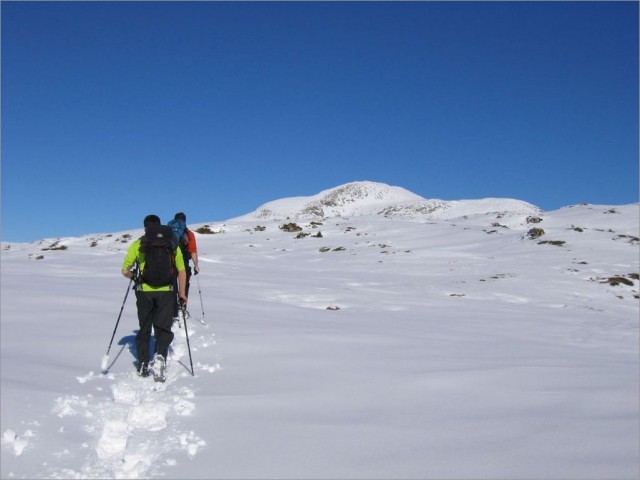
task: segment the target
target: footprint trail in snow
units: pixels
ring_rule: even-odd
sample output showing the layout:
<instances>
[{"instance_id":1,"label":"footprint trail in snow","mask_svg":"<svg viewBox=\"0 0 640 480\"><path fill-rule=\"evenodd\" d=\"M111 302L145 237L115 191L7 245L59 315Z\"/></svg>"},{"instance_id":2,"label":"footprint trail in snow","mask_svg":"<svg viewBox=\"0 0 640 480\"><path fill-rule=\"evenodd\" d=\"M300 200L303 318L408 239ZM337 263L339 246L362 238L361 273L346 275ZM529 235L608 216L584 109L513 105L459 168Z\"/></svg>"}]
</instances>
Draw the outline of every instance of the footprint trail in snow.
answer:
<instances>
[{"instance_id":1,"label":"footprint trail in snow","mask_svg":"<svg viewBox=\"0 0 640 480\"><path fill-rule=\"evenodd\" d=\"M174 328L175 338L169 352L166 383L154 382L153 377L143 378L138 376L135 370L125 373L98 375L91 372L86 376L76 378L79 382L92 386L99 384L94 391L83 396L70 395L57 398L51 413L61 418L76 417L88 439L83 443L85 460L81 468L77 470L50 466L43 476L50 478L149 478L164 468L178 465L179 461L174 457L184 453L191 459L206 445L206 441L194 431L184 429L181 420L196 410L196 395L188 384L192 384L188 353L184 329ZM193 351L195 338L201 350L215 344L214 334L200 333L190 325L189 332ZM217 364L210 365L194 362L195 375L213 373L221 367Z\"/></svg>"}]
</instances>

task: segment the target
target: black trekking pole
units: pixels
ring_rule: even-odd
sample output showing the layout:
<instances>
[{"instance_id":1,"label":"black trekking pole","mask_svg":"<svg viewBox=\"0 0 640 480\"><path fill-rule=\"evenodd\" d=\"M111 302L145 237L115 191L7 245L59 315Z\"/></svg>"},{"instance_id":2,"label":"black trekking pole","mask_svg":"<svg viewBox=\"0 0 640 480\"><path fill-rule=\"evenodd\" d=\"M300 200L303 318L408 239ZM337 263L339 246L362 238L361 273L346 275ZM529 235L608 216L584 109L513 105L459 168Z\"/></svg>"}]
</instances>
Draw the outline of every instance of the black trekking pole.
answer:
<instances>
[{"instance_id":1,"label":"black trekking pole","mask_svg":"<svg viewBox=\"0 0 640 480\"><path fill-rule=\"evenodd\" d=\"M202 294L200 286L199 277L197 273L195 275L196 277L199 294L200 298L202 313L202 320L200 320L200 323L206 326L207 326L206 322L205 321L205 314L203 304Z\"/></svg>"},{"instance_id":2,"label":"black trekking pole","mask_svg":"<svg viewBox=\"0 0 640 480\"><path fill-rule=\"evenodd\" d=\"M180 307L182 311L186 338L188 347L191 370L192 376L195 376L193 365L191 352L189 339L186 320L186 308L183 302L181 300L180 303Z\"/></svg>"},{"instance_id":3,"label":"black trekking pole","mask_svg":"<svg viewBox=\"0 0 640 480\"><path fill-rule=\"evenodd\" d=\"M108 369L109 355L110 351L123 311L126 301L128 297L129 290L131 289L131 285L136 277L137 271L133 270L133 274L128 285L124 299L117 320L108 348L107 352L103 358L101 365L102 373L105 374Z\"/></svg>"}]
</instances>

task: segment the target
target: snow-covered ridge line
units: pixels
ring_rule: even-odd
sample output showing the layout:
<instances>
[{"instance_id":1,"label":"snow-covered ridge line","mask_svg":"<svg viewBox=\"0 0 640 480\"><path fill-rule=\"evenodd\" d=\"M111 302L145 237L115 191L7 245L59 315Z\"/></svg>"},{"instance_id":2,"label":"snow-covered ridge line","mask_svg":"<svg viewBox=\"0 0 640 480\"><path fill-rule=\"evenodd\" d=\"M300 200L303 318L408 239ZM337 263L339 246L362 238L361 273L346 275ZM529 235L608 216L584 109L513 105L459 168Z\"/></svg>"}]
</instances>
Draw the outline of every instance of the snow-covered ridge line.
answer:
<instances>
[{"instance_id":1,"label":"snow-covered ridge line","mask_svg":"<svg viewBox=\"0 0 640 480\"><path fill-rule=\"evenodd\" d=\"M436 199L426 199L403 188L382 183L364 181L350 183L323 191L315 195L280 199L266 203L254 211L234 220L263 219L283 219L287 218L314 219L341 216L379 215L412 217L425 216L442 219L447 219L487 213L509 213L525 215L536 215L541 213L541 209L527 202L511 199L491 198L476 200L447 201Z\"/></svg>"},{"instance_id":2,"label":"snow-covered ridge line","mask_svg":"<svg viewBox=\"0 0 640 480\"><path fill-rule=\"evenodd\" d=\"M403 188L375 182L364 181L350 183L326 190L315 195L285 198L265 203L254 211L228 220L189 224L193 231L203 228L211 233L219 233L225 225L259 221L279 221L290 219L314 221L334 217L347 217L371 215L421 221L443 221L476 217L479 222L485 222L483 217L492 216L512 228L527 228L527 218L545 216L555 212L547 212L532 204L521 200L506 198L469 199L449 201L434 199L426 199ZM114 232L93 233L77 237L50 237L32 242L0 242L2 251L31 249L36 256L41 251L63 250L71 246L108 246L106 250L112 253L121 251L132 240L141 236L144 232L142 228ZM581 204L560 208L558 212L568 209L598 209L606 211L627 206ZM94 251L105 252L103 247Z\"/></svg>"}]
</instances>

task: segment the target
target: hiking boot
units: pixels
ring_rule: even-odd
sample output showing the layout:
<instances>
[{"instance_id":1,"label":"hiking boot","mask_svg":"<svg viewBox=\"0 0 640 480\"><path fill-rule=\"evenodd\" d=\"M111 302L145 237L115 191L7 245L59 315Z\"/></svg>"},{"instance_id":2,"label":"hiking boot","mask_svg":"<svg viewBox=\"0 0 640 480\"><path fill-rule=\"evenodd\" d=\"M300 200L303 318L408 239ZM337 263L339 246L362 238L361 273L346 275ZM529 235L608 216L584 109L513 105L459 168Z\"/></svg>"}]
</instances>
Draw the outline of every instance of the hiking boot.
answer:
<instances>
[{"instance_id":1,"label":"hiking boot","mask_svg":"<svg viewBox=\"0 0 640 480\"><path fill-rule=\"evenodd\" d=\"M148 364L149 363L146 362L142 363L140 368L138 372L140 377L148 377L149 375L149 371Z\"/></svg>"},{"instance_id":2,"label":"hiking boot","mask_svg":"<svg viewBox=\"0 0 640 480\"><path fill-rule=\"evenodd\" d=\"M162 355L156 354L154 360L153 365L153 369L154 381L159 382L165 382L165 373L166 363L164 358Z\"/></svg>"}]
</instances>

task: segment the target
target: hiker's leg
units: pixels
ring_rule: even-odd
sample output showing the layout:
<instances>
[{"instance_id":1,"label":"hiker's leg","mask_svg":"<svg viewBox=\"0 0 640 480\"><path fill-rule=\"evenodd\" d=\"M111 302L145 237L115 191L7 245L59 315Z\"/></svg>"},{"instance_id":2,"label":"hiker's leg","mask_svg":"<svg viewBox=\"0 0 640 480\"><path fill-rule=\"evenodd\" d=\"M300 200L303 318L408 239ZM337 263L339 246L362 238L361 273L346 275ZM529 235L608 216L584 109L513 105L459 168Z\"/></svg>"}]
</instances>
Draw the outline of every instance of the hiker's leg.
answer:
<instances>
[{"instance_id":1,"label":"hiker's leg","mask_svg":"<svg viewBox=\"0 0 640 480\"><path fill-rule=\"evenodd\" d=\"M168 349L174 337L171 329L173 322L173 311L176 294L172 291L166 292L154 292L156 303L156 309L154 317L154 326L156 341L156 350L157 354L162 355L166 360L168 352Z\"/></svg>"},{"instance_id":2,"label":"hiker's leg","mask_svg":"<svg viewBox=\"0 0 640 480\"><path fill-rule=\"evenodd\" d=\"M192 273L191 267L187 264L185 268L186 276L186 282L185 295L188 299L189 294L190 282L190 280Z\"/></svg>"},{"instance_id":3,"label":"hiker's leg","mask_svg":"<svg viewBox=\"0 0 640 480\"><path fill-rule=\"evenodd\" d=\"M140 364L149 362L150 358L149 351L150 346L151 330L153 321L153 300L148 293L137 291L136 294L136 302L138 314L139 326L139 330L136 336L136 346L138 359Z\"/></svg>"}]
</instances>

